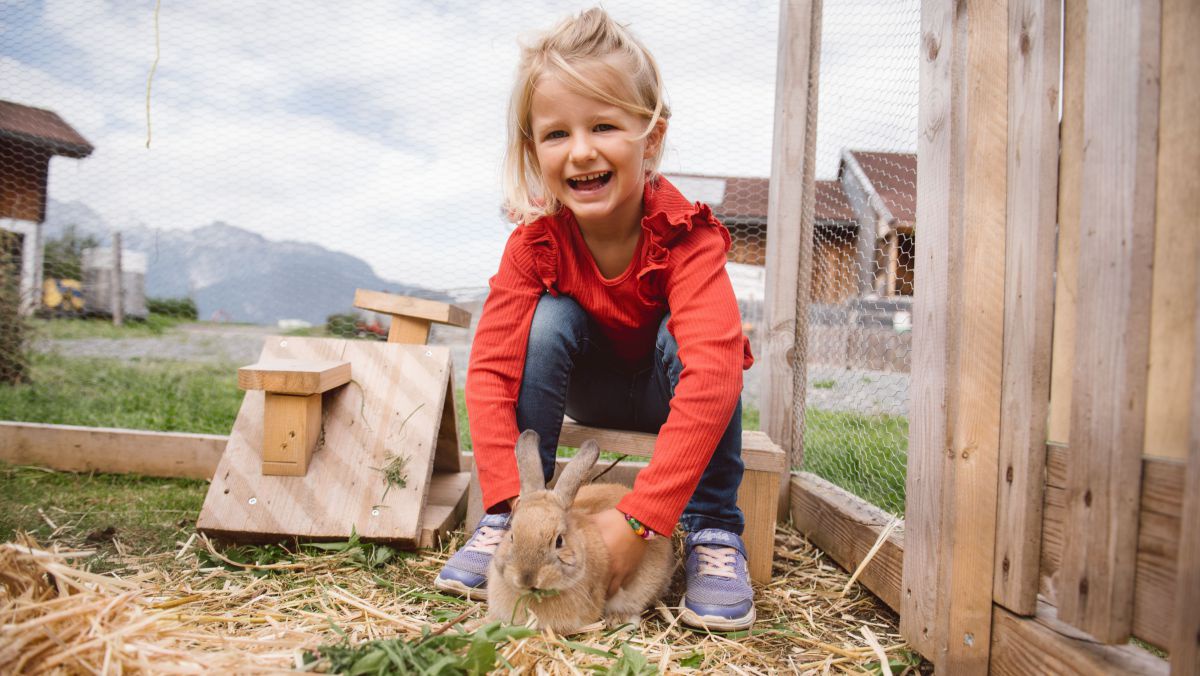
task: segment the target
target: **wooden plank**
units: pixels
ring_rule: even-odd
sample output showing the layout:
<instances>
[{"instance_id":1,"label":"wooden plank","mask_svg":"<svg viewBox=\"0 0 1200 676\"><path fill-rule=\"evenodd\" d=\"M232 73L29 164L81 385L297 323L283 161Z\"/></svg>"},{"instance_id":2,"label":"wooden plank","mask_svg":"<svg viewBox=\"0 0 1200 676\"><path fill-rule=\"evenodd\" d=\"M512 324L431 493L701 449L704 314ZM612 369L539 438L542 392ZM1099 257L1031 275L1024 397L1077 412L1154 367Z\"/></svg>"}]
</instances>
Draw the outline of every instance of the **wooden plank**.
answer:
<instances>
[{"instance_id":1,"label":"wooden plank","mask_svg":"<svg viewBox=\"0 0 1200 676\"><path fill-rule=\"evenodd\" d=\"M1035 614L1039 574L1047 409L1050 395L1050 363L1053 311L1055 219L1057 205L1058 119L1057 114L1061 5L1037 0L1009 0L1009 123L1006 263L1004 301L1003 381L999 454L994 600L1021 615Z\"/></svg>"},{"instance_id":2,"label":"wooden plank","mask_svg":"<svg viewBox=\"0 0 1200 676\"><path fill-rule=\"evenodd\" d=\"M351 366L349 362L308 360L267 360L239 368L237 373L238 387L244 390L262 390L279 394L300 395L318 394L350 382L351 378Z\"/></svg>"},{"instance_id":3,"label":"wooden plank","mask_svg":"<svg viewBox=\"0 0 1200 676\"><path fill-rule=\"evenodd\" d=\"M792 492L791 513L793 523L808 539L847 571L854 572L877 541L881 532L895 517L872 504L811 473L801 472L791 476L790 487ZM902 529L892 531L857 580L895 611L901 608L901 590L904 550L904 533Z\"/></svg>"},{"instance_id":4,"label":"wooden plank","mask_svg":"<svg viewBox=\"0 0 1200 676\"><path fill-rule=\"evenodd\" d=\"M780 5L772 163L769 189L766 264L767 285L764 302L764 338L757 368L766 370L761 382L761 427L787 454L789 468L800 468L803 463L804 429L804 394L806 390L808 305L810 300L815 196L815 154L818 95L822 0L784 0ZM786 474L781 478L779 518L787 518L787 496Z\"/></svg>"},{"instance_id":5,"label":"wooden plank","mask_svg":"<svg viewBox=\"0 0 1200 676\"><path fill-rule=\"evenodd\" d=\"M1064 8L1062 58L1062 114L1059 145L1058 236L1054 312L1050 409L1047 422L1047 438L1063 445L1069 442L1072 383L1074 364L1076 305L1078 282L1081 191L1083 163L1083 96L1087 6L1086 0L1067 0Z\"/></svg>"},{"instance_id":6,"label":"wooden plank","mask_svg":"<svg viewBox=\"0 0 1200 676\"><path fill-rule=\"evenodd\" d=\"M919 112L917 217L922 232L917 241L914 323L914 354L907 491L906 548L901 609L901 634L943 673L986 673L990 648L999 444L1004 291L1007 131L1007 11L1005 2L967 4L943 0L922 3L921 104Z\"/></svg>"},{"instance_id":7,"label":"wooden plank","mask_svg":"<svg viewBox=\"0 0 1200 676\"><path fill-rule=\"evenodd\" d=\"M439 426L437 443L434 460L434 471L456 473L464 470L462 462L462 452L458 433L457 408L454 396L453 370L447 381L447 390L443 408L442 420Z\"/></svg>"},{"instance_id":8,"label":"wooden plank","mask_svg":"<svg viewBox=\"0 0 1200 676\"><path fill-rule=\"evenodd\" d=\"M428 339L432 325L428 320L415 319L398 315L393 315L389 327L388 342L410 344L425 344Z\"/></svg>"},{"instance_id":9,"label":"wooden plank","mask_svg":"<svg viewBox=\"0 0 1200 676\"><path fill-rule=\"evenodd\" d=\"M259 467L259 452L263 431L263 392L248 391L198 520L199 530L243 540L269 540L284 536L326 539L347 538L353 530L363 538L396 541L402 545L417 546L433 464L433 457L450 368L449 348L321 338L267 337L261 359L308 359L349 361L354 367L356 387L339 388L325 395L324 443L312 456L308 473L302 477L262 476ZM381 470L398 457L405 457L406 486L386 485Z\"/></svg>"},{"instance_id":10,"label":"wooden plank","mask_svg":"<svg viewBox=\"0 0 1200 676\"><path fill-rule=\"evenodd\" d=\"M1070 435L1077 460L1068 466L1067 516L1059 604L1059 618L1106 642L1126 641L1132 626L1134 576L1137 546L1137 513L1129 507L1138 503L1139 476L1144 439L1154 233L1160 10L1159 0L1136 3L1092 3L1088 7L1084 95L1084 154L1079 261L1095 273L1079 277Z\"/></svg>"},{"instance_id":11,"label":"wooden plank","mask_svg":"<svg viewBox=\"0 0 1200 676\"><path fill-rule=\"evenodd\" d=\"M1022 676L1033 674L1085 676L1138 674L1152 676L1167 676L1167 662L1133 645L1109 646L1102 645L1057 619L1054 608L1044 603L1039 603L1036 618L1021 618L1000 606L994 606L991 673L997 676Z\"/></svg>"},{"instance_id":12,"label":"wooden plank","mask_svg":"<svg viewBox=\"0 0 1200 676\"><path fill-rule=\"evenodd\" d=\"M1132 632L1136 637L1159 647L1168 648L1176 600L1177 553L1181 530L1180 517L1182 511L1184 466L1177 460L1144 458L1142 472L1137 551L1134 575L1134 602ZM1044 511L1040 593L1052 604L1057 604L1061 583L1060 575L1064 538L1066 503L1066 468L1069 449L1053 445L1049 447Z\"/></svg>"},{"instance_id":13,"label":"wooden plank","mask_svg":"<svg viewBox=\"0 0 1200 676\"><path fill-rule=\"evenodd\" d=\"M457 306L429 300L363 289L356 289L353 305L358 308L386 314L411 317L465 328L469 326L471 315L467 310Z\"/></svg>"},{"instance_id":14,"label":"wooden plank","mask_svg":"<svg viewBox=\"0 0 1200 676\"><path fill-rule=\"evenodd\" d=\"M1184 499L1181 508L1181 523L1175 591L1175 609L1170 647L1172 673L1178 676L1200 676L1200 324L1193 331L1192 351L1194 355L1189 409L1191 414ZM1191 105L1200 105L1197 99L1200 86L1195 77L1198 60L1185 63L1176 60L1180 53L1188 53L1197 58L1195 34L1200 28L1200 6L1164 0L1164 90L1169 87L1187 88ZM1186 82L1177 79L1178 71L1187 68L1194 76ZM1197 129L1194 107L1191 116L1192 130ZM1200 134L1194 134L1191 143L1194 150ZM1195 194L1195 183L1190 187L1178 186ZM1192 307L1200 305L1199 291ZM1166 56L1167 47L1178 53ZM1167 28L1167 21L1181 25ZM1200 307L1195 312L1200 323ZM1172 115L1185 112L1172 110ZM1191 288L1198 288L1194 280Z\"/></svg>"},{"instance_id":15,"label":"wooden plank","mask_svg":"<svg viewBox=\"0 0 1200 676\"><path fill-rule=\"evenodd\" d=\"M578 447L586 440L594 439L603 451L648 458L652 456L658 435L639 432L590 427L568 420L563 423L559 441L561 446ZM780 447L765 433L757 431L743 431L742 459L746 470L777 472L786 472L786 457Z\"/></svg>"},{"instance_id":16,"label":"wooden plank","mask_svg":"<svg viewBox=\"0 0 1200 676\"><path fill-rule=\"evenodd\" d=\"M212 477L229 438L219 435L153 432L134 430L0 421L0 461L11 464L42 466L58 470L77 472L133 473L149 476L206 479Z\"/></svg>"},{"instance_id":17,"label":"wooden plank","mask_svg":"<svg viewBox=\"0 0 1200 676\"><path fill-rule=\"evenodd\" d=\"M779 473L753 470L745 470L737 497L737 504L744 516L744 529L742 536L747 553L747 568L752 580L765 584L771 580L771 576L778 505Z\"/></svg>"},{"instance_id":18,"label":"wooden plank","mask_svg":"<svg viewBox=\"0 0 1200 676\"><path fill-rule=\"evenodd\" d=\"M1188 457L1191 380L1195 365L1195 336L1197 316L1197 261L1200 257L1200 227L1196 227L1200 205L1200 116L1200 45L1200 4L1192 0L1162 0L1161 86L1158 135L1156 221L1145 452L1154 456L1182 458Z\"/></svg>"},{"instance_id":19,"label":"wooden plank","mask_svg":"<svg viewBox=\"0 0 1200 676\"><path fill-rule=\"evenodd\" d=\"M422 517L421 533L419 543L419 548L432 548L439 545L442 539L459 525L466 514L468 491L472 473L468 471L456 472L443 472L435 471L430 482L427 506Z\"/></svg>"},{"instance_id":20,"label":"wooden plank","mask_svg":"<svg viewBox=\"0 0 1200 676\"><path fill-rule=\"evenodd\" d=\"M303 396L266 392L264 402L263 442L262 449L262 474L289 476L305 476L313 452L321 434L321 411L322 395L314 394Z\"/></svg>"}]
</instances>

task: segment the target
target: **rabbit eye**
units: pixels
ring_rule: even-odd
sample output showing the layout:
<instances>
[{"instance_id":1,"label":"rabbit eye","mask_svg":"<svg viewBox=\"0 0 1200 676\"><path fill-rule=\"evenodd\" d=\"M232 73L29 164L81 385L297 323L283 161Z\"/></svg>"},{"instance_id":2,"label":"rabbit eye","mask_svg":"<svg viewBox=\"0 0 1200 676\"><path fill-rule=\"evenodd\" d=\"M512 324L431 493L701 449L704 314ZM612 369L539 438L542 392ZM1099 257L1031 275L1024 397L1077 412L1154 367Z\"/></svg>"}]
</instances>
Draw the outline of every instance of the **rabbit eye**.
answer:
<instances>
[{"instance_id":1,"label":"rabbit eye","mask_svg":"<svg viewBox=\"0 0 1200 676\"><path fill-rule=\"evenodd\" d=\"M562 548L564 544L564 539L561 534L556 537L555 546L557 548Z\"/></svg>"}]
</instances>

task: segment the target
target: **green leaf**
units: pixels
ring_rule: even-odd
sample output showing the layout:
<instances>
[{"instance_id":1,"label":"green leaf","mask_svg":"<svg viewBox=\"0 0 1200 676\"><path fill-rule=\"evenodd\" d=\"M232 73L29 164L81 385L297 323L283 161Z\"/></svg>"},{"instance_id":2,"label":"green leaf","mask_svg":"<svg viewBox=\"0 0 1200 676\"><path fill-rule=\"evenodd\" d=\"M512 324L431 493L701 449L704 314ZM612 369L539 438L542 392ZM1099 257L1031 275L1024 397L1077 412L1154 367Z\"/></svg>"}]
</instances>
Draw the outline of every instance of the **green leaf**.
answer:
<instances>
[{"instance_id":1,"label":"green leaf","mask_svg":"<svg viewBox=\"0 0 1200 676\"><path fill-rule=\"evenodd\" d=\"M494 668L496 655L496 645L485 636L476 634L473 640L463 663L463 666L469 674L486 674Z\"/></svg>"},{"instance_id":2,"label":"green leaf","mask_svg":"<svg viewBox=\"0 0 1200 676\"><path fill-rule=\"evenodd\" d=\"M682 667L693 668L700 668L704 661L704 653L697 651L680 660L678 664Z\"/></svg>"},{"instance_id":3,"label":"green leaf","mask_svg":"<svg viewBox=\"0 0 1200 676\"><path fill-rule=\"evenodd\" d=\"M564 640L561 643L575 650L601 657L613 658L618 656L610 651L603 650L577 642Z\"/></svg>"}]
</instances>

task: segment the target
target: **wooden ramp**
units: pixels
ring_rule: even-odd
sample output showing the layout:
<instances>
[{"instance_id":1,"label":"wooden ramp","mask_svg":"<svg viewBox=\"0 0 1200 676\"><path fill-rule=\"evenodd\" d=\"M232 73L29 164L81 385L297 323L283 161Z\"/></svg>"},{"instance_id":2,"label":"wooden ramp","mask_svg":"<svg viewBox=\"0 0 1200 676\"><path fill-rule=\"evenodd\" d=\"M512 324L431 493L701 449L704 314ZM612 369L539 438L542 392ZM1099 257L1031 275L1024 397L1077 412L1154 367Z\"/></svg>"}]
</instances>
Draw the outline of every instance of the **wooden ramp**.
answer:
<instances>
[{"instance_id":1,"label":"wooden ramp","mask_svg":"<svg viewBox=\"0 0 1200 676\"><path fill-rule=\"evenodd\" d=\"M345 539L354 532L364 539L393 541L400 546L428 546L460 517L466 505L461 498L470 474L461 471L452 392L450 354L446 347L333 339L272 336L266 339L259 362L286 360L351 362L351 382L322 394L322 432L304 476L263 475L264 391L248 391L208 492L197 525L202 532L240 540L261 541L290 537L309 539ZM403 485L386 482L384 469L402 462Z\"/></svg>"}]
</instances>

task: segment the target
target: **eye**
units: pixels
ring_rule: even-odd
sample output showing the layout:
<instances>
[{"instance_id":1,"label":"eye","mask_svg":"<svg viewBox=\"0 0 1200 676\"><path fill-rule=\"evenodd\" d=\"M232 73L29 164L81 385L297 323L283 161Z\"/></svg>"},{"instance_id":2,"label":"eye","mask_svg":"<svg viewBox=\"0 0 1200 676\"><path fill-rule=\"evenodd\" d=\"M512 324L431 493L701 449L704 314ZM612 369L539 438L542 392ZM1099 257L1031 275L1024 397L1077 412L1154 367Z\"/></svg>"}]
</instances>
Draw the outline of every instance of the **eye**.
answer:
<instances>
[{"instance_id":1,"label":"eye","mask_svg":"<svg viewBox=\"0 0 1200 676\"><path fill-rule=\"evenodd\" d=\"M564 539L561 534L556 537L555 546L557 549L561 549L564 545Z\"/></svg>"},{"instance_id":2,"label":"eye","mask_svg":"<svg viewBox=\"0 0 1200 676\"><path fill-rule=\"evenodd\" d=\"M566 137L566 132L561 130L555 130L549 132L544 136L545 140L553 140Z\"/></svg>"},{"instance_id":3,"label":"eye","mask_svg":"<svg viewBox=\"0 0 1200 676\"><path fill-rule=\"evenodd\" d=\"M593 129L598 132L611 131L618 129L613 125L605 123L600 123L602 124L597 124Z\"/></svg>"}]
</instances>

